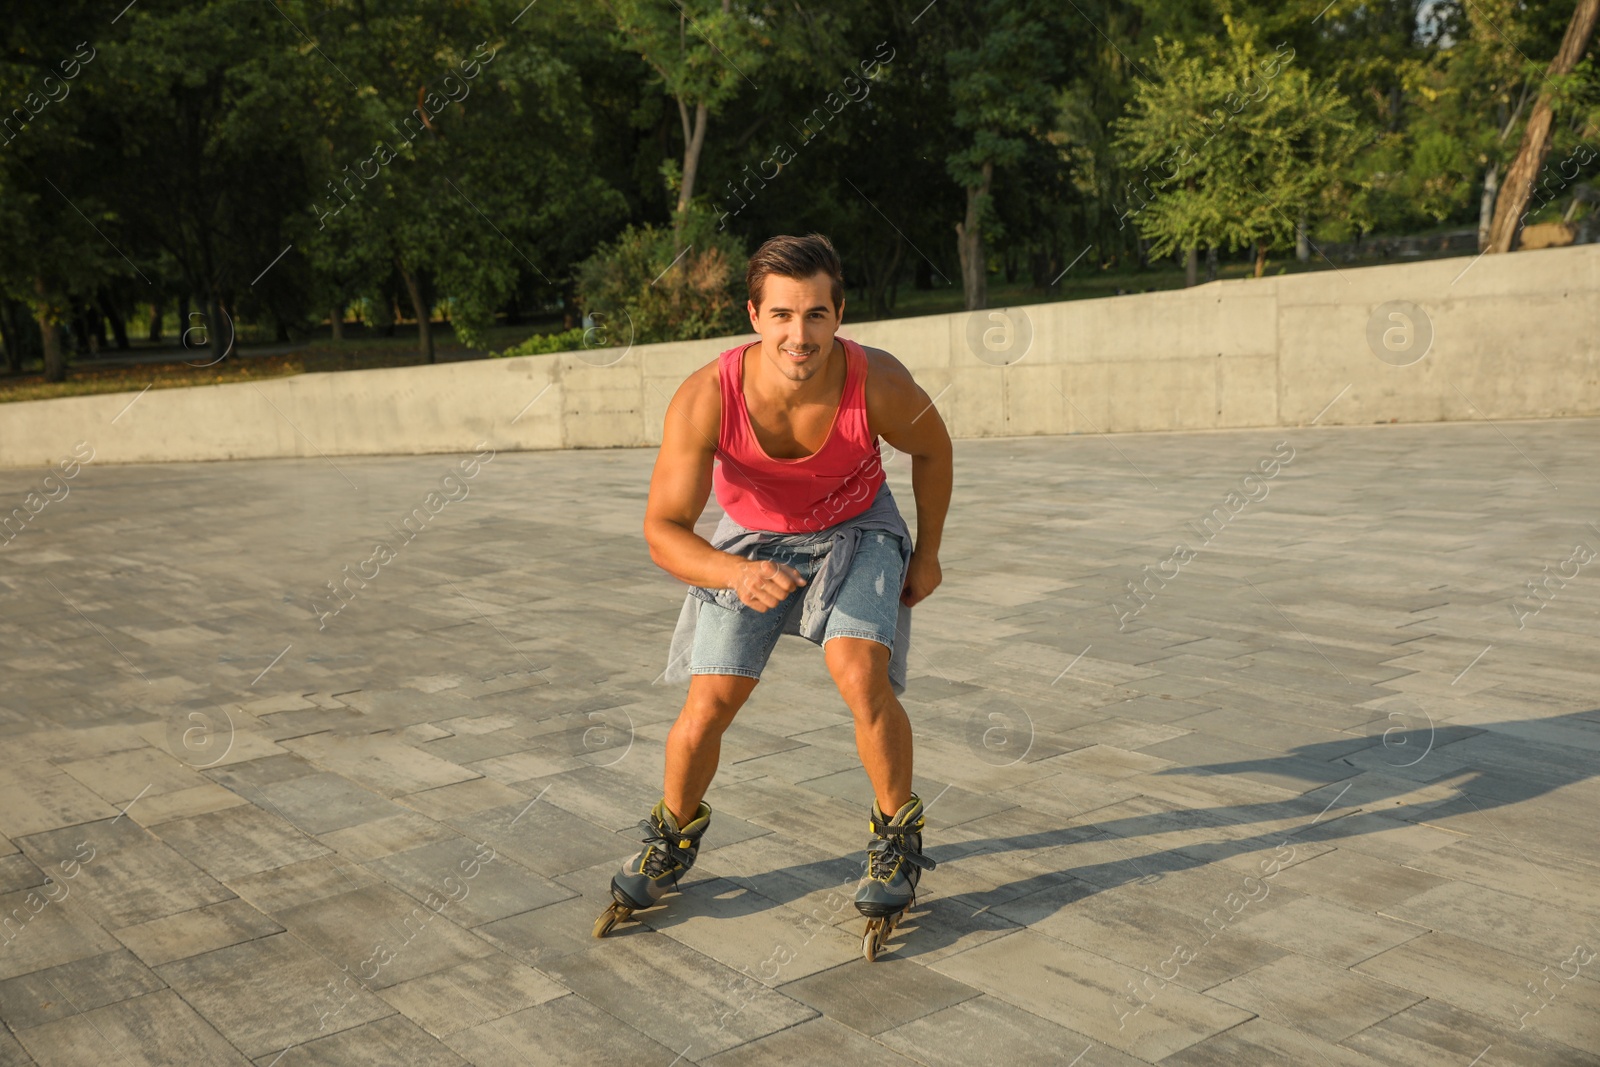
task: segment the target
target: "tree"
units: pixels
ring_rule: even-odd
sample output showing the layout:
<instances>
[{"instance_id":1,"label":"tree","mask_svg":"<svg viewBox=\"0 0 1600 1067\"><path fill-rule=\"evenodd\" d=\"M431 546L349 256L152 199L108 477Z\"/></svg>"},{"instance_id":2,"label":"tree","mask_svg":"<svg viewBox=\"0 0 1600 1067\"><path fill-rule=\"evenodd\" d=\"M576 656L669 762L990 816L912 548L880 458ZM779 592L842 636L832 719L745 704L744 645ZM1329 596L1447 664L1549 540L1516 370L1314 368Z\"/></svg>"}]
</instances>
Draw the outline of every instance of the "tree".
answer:
<instances>
[{"instance_id":1,"label":"tree","mask_svg":"<svg viewBox=\"0 0 1600 1067\"><path fill-rule=\"evenodd\" d=\"M1347 99L1331 83L1319 82L1293 63L1294 53L1283 46L1266 55L1250 28L1228 17L1226 41L1204 43L1198 53L1179 42L1159 41L1155 57L1145 68L1151 79L1139 81L1128 114L1118 121L1118 144L1129 151L1128 167L1141 174L1140 186L1128 186L1129 204L1122 217L1152 241L1152 257L1205 246L1255 247L1257 277L1264 272L1268 250L1293 240L1300 220L1333 214L1341 194L1341 174L1367 137Z\"/></svg>"},{"instance_id":2,"label":"tree","mask_svg":"<svg viewBox=\"0 0 1600 1067\"><path fill-rule=\"evenodd\" d=\"M1499 197L1486 251L1505 252L1510 250L1520 227L1522 216L1532 192L1536 177L1550 148L1554 115L1553 100L1557 86L1550 83L1571 73L1587 49L1600 15L1600 0L1579 0L1559 48L1546 73L1546 84L1540 91L1531 114L1517 155L1506 175L1505 188Z\"/></svg>"},{"instance_id":3,"label":"tree","mask_svg":"<svg viewBox=\"0 0 1600 1067\"><path fill-rule=\"evenodd\" d=\"M984 227L991 217L991 193L997 169L1020 164L1033 140L1042 138L1055 108L1054 90L1064 70L1051 31L1059 11L1055 5L1036 0L978 0L949 15L957 31L945 59L950 81L951 121L966 141L947 158L948 173L965 190L965 215L955 225L966 309L973 310L987 307L986 262Z\"/></svg>"},{"instance_id":4,"label":"tree","mask_svg":"<svg viewBox=\"0 0 1600 1067\"><path fill-rule=\"evenodd\" d=\"M776 12L764 4L730 0L674 0L668 5L655 0L600 0L613 17L619 32L618 44L642 57L655 73L663 90L676 103L683 134L682 156L677 173L678 191L675 214L682 217L693 199L710 118L743 89L756 87L752 79L768 60L769 50L777 43L771 29Z\"/></svg>"}]
</instances>

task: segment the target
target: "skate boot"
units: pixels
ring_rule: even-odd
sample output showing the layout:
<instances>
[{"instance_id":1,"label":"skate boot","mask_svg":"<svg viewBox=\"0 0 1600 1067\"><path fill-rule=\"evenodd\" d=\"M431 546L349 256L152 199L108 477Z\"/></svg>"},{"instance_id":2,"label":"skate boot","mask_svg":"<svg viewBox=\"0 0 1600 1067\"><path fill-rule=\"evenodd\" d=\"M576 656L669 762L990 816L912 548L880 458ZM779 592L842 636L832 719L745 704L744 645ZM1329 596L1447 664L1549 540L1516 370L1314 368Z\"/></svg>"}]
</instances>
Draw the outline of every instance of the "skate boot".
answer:
<instances>
[{"instance_id":1,"label":"skate boot","mask_svg":"<svg viewBox=\"0 0 1600 1067\"><path fill-rule=\"evenodd\" d=\"M915 903L915 890L922 870L933 870L937 864L922 854L923 804L913 793L910 800L898 810L892 819L885 817L874 800L870 826L877 839L868 846L867 871L859 885L855 899L856 908L869 920L863 941L863 953L869 961L875 960L905 912Z\"/></svg>"},{"instance_id":2,"label":"skate boot","mask_svg":"<svg viewBox=\"0 0 1600 1067\"><path fill-rule=\"evenodd\" d=\"M597 920L593 932L595 938L602 938L619 922L628 920L633 912L654 906L662 896L671 891L694 864L700 840L708 827L712 809L702 801L691 821L680 828L663 800L653 808L649 818L640 822L645 849L624 863L622 869L612 878L611 893L614 902Z\"/></svg>"}]
</instances>

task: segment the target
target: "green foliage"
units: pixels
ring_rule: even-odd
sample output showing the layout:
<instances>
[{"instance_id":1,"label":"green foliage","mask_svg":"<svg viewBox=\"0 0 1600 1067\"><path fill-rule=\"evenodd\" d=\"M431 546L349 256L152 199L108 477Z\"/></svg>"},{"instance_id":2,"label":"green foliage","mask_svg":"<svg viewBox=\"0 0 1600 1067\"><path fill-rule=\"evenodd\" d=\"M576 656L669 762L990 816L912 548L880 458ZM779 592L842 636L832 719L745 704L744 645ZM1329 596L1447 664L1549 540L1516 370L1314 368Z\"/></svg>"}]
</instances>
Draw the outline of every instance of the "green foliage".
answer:
<instances>
[{"instance_id":1,"label":"green foliage","mask_svg":"<svg viewBox=\"0 0 1600 1067\"><path fill-rule=\"evenodd\" d=\"M919 309L989 268L1046 288L1071 265L1068 286L1187 247L1285 247L1303 218L1319 237L1474 225L1488 184L1503 177L1539 92L1555 94L1555 131L1528 217L1560 218L1600 175L1600 78L1593 53L1565 78L1544 77L1577 0L1345 0L893 0L867 5L837 0L377 0L347 3L142 0L114 18L85 0L60 0L0 21L0 228L0 313L22 325L9 354L40 351L39 319L82 333L104 304L127 323L184 298L221 349L223 313L247 336L281 325L307 331L333 308L362 303L448 309L458 339L484 348L496 319L562 311L564 331L529 344L571 344L580 309L611 317L606 335L658 340L743 330L743 251L775 233L829 232L839 243L854 309L887 315L905 286ZM724 209L719 232L698 205L710 199ZM825 130L813 138L798 127L820 113Z\"/></svg>"},{"instance_id":2,"label":"green foliage","mask_svg":"<svg viewBox=\"0 0 1600 1067\"><path fill-rule=\"evenodd\" d=\"M716 228L710 216L696 206L689 211L681 236L671 226L630 226L578 267L578 299L585 312L614 331L625 331L639 343L715 337L742 331L747 322L744 312L743 271L748 257L741 240Z\"/></svg>"},{"instance_id":3,"label":"green foliage","mask_svg":"<svg viewBox=\"0 0 1600 1067\"><path fill-rule=\"evenodd\" d=\"M506 358L577 350L585 347L587 336L591 331L580 327L558 332L533 335L517 345L492 354L494 358Z\"/></svg>"},{"instance_id":4,"label":"green foliage","mask_svg":"<svg viewBox=\"0 0 1600 1067\"><path fill-rule=\"evenodd\" d=\"M1298 220L1324 218L1346 210L1345 169L1368 136L1352 107L1335 85L1317 80L1293 63L1294 51L1283 45L1268 54L1248 28L1228 18L1228 38L1195 51L1181 42L1158 42L1156 57L1146 66L1152 80L1138 83L1128 114L1118 124L1117 144L1128 152L1127 165L1138 177L1128 184L1125 214L1151 242L1152 256L1207 246L1226 248L1283 246L1293 240Z\"/></svg>"}]
</instances>

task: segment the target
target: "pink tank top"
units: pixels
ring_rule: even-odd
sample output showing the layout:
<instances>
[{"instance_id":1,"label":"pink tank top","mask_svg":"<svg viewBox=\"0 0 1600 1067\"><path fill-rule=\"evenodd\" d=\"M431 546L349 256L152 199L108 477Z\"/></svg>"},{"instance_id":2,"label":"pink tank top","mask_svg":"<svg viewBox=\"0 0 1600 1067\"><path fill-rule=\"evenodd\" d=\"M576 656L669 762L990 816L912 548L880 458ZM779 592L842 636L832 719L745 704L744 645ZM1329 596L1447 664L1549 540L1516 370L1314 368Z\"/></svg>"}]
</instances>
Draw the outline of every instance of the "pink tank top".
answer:
<instances>
[{"instance_id":1,"label":"pink tank top","mask_svg":"<svg viewBox=\"0 0 1600 1067\"><path fill-rule=\"evenodd\" d=\"M794 459L776 459L767 455L752 432L743 390L743 356L752 345L742 345L721 353L719 360L722 414L712 482L718 502L733 520L748 529L782 533L818 532L865 512L885 479L875 436L869 429L865 395L867 358L859 343L840 337L847 360L847 376L838 409L823 445L812 455Z\"/></svg>"}]
</instances>

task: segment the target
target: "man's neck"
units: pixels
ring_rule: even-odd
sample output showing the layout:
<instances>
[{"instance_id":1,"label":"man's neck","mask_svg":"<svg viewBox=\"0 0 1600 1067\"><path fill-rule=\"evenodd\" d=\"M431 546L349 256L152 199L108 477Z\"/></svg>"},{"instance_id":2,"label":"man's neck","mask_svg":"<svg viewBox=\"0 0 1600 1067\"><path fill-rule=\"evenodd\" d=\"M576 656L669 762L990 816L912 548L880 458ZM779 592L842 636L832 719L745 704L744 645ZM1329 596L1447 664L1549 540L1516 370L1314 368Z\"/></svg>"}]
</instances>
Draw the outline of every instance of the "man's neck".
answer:
<instances>
[{"instance_id":1,"label":"man's neck","mask_svg":"<svg viewBox=\"0 0 1600 1067\"><path fill-rule=\"evenodd\" d=\"M769 356L765 340L758 346L754 380L750 383L754 394L775 404L788 409L830 398L839 387L844 375L840 370L847 370L847 357L842 342L835 336L825 354L818 357L820 361L815 373L805 380L796 380L785 375L774 362L781 364L788 360L781 350L776 349Z\"/></svg>"}]
</instances>

